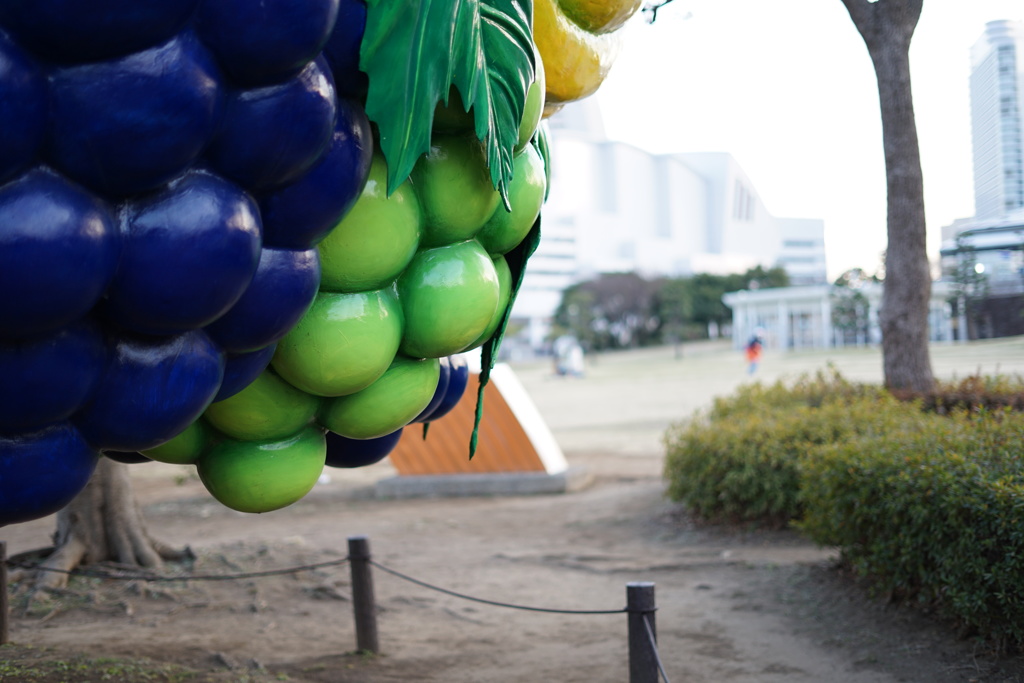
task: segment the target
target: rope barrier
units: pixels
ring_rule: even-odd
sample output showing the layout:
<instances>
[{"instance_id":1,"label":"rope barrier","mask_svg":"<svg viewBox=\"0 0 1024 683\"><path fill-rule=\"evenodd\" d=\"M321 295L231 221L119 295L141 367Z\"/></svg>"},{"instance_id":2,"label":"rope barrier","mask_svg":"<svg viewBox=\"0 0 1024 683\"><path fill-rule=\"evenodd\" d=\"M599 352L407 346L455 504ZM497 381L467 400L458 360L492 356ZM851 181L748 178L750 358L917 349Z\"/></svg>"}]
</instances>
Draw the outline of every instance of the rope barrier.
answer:
<instances>
[{"instance_id":1,"label":"rope barrier","mask_svg":"<svg viewBox=\"0 0 1024 683\"><path fill-rule=\"evenodd\" d=\"M372 578L366 569L371 566L400 579L427 589L464 600L494 606L534 612L576 615L604 615L628 613L630 617L630 683L657 683L658 674L665 683L670 683L659 654L652 619L657 608L654 602L653 584L645 582L627 584L627 607L609 610L584 610L554 609L503 602L476 597L438 586L395 570L372 559L365 537L349 537L349 555L335 560L284 568L231 574L199 574L167 576L150 573L115 572L80 569L65 570L22 562L5 557L5 545L0 541L0 572L8 567L112 580L159 582L172 581L233 580L291 574L347 564L351 567L353 578L353 607L356 619L357 644L360 651L378 652ZM638 654L637 667L634 671L634 649L637 643L644 649L644 631L650 648L648 655ZM0 612L0 637L6 628L6 608ZM654 667L650 667L652 654Z\"/></svg>"},{"instance_id":2,"label":"rope barrier","mask_svg":"<svg viewBox=\"0 0 1024 683\"><path fill-rule=\"evenodd\" d=\"M369 563L378 569L397 577L425 588L470 601L496 606L536 612L585 615L608 614L620 614L626 612L626 608L611 610L574 610L552 609L520 605L495 601L474 597L444 588L419 580L387 567L371 559Z\"/></svg>"},{"instance_id":3,"label":"rope barrier","mask_svg":"<svg viewBox=\"0 0 1024 683\"><path fill-rule=\"evenodd\" d=\"M8 560L5 565L16 568L94 578L117 580L134 580L152 582L219 580L233 580L290 574L313 570L326 567L343 565L348 562L350 558L346 557L341 559L300 566L271 570L230 574L200 574L169 576L149 574L104 572L100 571L77 569L69 570L46 567Z\"/></svg>"},{"instance_id":4,"label":"rope barrier","mask_svg":"<svg viewBox=\"0 0 1024 683\"><path fill-rule=\"evenodd\" d=\"M665 671L664 667L660 658L660 654L657 645L656 639L649 620L645 614L643 621L652 649L658 669L665 683L671 683Z\"/></svg>"}]
</instances>

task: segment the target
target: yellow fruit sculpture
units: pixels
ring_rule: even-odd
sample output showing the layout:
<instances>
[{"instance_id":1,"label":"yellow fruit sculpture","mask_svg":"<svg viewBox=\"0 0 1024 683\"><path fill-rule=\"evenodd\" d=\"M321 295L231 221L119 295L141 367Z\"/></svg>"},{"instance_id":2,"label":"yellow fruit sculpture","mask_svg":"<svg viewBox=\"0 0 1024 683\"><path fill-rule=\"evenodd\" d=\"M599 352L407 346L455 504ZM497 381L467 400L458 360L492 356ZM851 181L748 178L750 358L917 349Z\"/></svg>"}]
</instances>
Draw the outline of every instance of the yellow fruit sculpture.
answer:
<instances>
[{"instance_id":1,"label":"yellow fruit sculpture","mask_svg":"<svg viewBox=\"0 0 1024 683\"><path fill-rule=\"evenodd\" d=\"M534 37L543 61L546 80L545 116L550 116L566 103L583 98L593 93L602 83L617 55L622 37L618 30L640 7L642 0L534 0Z\"/></svg>"}]
</instances>

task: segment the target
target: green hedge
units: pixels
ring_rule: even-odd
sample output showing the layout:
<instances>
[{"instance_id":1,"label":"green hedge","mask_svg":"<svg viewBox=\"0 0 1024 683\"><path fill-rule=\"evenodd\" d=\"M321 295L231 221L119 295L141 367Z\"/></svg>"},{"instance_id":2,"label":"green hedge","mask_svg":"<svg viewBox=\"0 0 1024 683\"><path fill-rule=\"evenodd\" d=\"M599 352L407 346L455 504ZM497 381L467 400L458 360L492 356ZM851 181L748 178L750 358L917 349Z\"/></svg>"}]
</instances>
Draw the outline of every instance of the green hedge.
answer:
<instances>
[{"instance_id":1,"label":"green hedge","mask_svg":"<svg viewBox=\"0 0 1024 683\"><path fill-rule=\"evenodd\" d=\"M800 516L799 473L802 462L815 447L883 429L895 420L918 416L919 411L893 399L877 388L849 383L834 373L802 378L791 387L780 383L767 387L757 384L744 386L733 396L716 400L709 414L671 428L665 435L667 492L670 498L683 503L705 518L735 521L757 521L777 526Z\"/></svg>"},{"instance_id":2,"label":"green hedge","mask_svg":"<svg viewBox=\"0 0 1024 683\"><path fill-rule=\"evenodd\" d=\"M710 412L665 433L667 494L706 518L777 524L793 523L818 544L839 547L844 560L878 589L895 597L919 599L1003 648L1024 648L1024 413L980 406L1012 404L983 391L963 392L964 382L947 386L958 390L939 400L899 401L877 387L852 384L833 373L801 379L793 385L749 386L716 403ZM976 382L973 387L996 387L1002 397L1018 392L1021 380Z\"/></svg>"},{"instance_id":3,"label":"green hedge","mask_svg":"<svg viewBox=\"0 0 1024 683\"><path fill-rule=\"evenodd\" d=\"M870 578L877 589L902 598L912 597L933 605L969 629L985 636L1004 648L1024 646L1024 468L1021 461L1024 444L1024 414L1005 412L976 414L960 413L950 417L931 416L924 422L885 434L821 448L804 462L800 489L805 514L798 526L816 542L841 548L843 558L862 576Z\"/></svg>"}]
</instances>

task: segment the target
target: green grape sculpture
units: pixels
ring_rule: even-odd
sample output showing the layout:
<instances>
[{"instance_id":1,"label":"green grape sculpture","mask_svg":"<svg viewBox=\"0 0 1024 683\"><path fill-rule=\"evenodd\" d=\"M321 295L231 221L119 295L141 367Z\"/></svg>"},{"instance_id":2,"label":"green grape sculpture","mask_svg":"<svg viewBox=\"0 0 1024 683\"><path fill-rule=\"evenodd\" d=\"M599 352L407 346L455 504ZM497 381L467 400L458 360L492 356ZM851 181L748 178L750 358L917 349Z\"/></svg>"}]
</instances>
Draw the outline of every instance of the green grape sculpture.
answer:
<instances>
[{"instance_id":1,"label":"green grape sculpture","mask_svg":"<svg viewBox=\"0 0 1024 683\"><path fill-rule=\"evenodd\" d=\"M527 144L514 157L515 170L508 192L514 210L508 212L488 176L484 147L471 131L435 135L431 149L418 161L409 179L387 195L387 165L381 153L375 155L367 182L353 208L318 246L322 271L320 289L309 311L278 345L269 367L253 382L234 396L212 404L201 418L175 439L143 454L157 461L196 464L200 478L215 498L232 509L261 513L288 505L305 495L315 484L326 461L326 431L354 440L370 441L390 436L415 420L435 397L445 357L482 346L493 336L506 313L512 290L512 275L505 255L521 244L536 222L547 187L544 162L535 144ZM536 129L538 121L530 120L523 125Z\"/></svg>"}]
</instances>

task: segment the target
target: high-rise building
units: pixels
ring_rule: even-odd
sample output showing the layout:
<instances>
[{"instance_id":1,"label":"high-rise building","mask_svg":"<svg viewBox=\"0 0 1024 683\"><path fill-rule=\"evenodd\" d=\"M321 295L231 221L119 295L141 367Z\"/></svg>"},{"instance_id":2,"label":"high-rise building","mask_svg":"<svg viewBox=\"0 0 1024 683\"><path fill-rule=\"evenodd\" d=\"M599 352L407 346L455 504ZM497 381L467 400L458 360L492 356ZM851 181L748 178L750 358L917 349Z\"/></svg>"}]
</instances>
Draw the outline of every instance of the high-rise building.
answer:
<instances>
[{"instance_id":1,"label":"high-rise building","mask_svg":"<svg viewBox=\"0 0 1024 683\"><path fill-rule=\"evenodd\" d=\"M1024 153L1022 115L1024 104L1024 26L1022 21L998 20L987 23L984 33L971 48L970 94L975 201L975 217L959 219L942 228L941 264L944 278L957 286L957 339L971 339L1024 334L1024 208Z\"/></svg>"},{"instance_id":2,"label":"high-rise building","mask_svg":"<svg viewBox=\"0 0 1024 683\"><path fill-rule=\"evenodd\" d=\"M1021 56L1024 45L1024 22L1001 20L987 23L985 32L971 49L971 65L970 88L976 220L1002 216L1024 205L1024 149L1022 145L1022 108L1024 100L1024 60Z\"/></svg>"}]
</instances>

